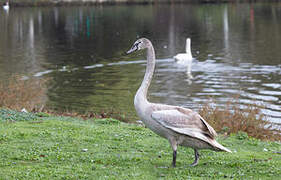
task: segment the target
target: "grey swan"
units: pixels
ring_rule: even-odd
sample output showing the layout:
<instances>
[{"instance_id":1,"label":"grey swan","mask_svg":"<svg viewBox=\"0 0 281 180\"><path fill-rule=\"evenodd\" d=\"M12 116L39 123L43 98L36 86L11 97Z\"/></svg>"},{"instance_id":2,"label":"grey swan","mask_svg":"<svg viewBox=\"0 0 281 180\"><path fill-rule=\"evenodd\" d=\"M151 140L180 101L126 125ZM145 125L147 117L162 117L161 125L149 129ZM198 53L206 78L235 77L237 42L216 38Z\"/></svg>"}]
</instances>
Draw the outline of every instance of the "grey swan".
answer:
<instances>
[{"instance_id":1,"label":"grey swan","mask_svg":"<svg viewBox=\"0 0 281 180\"><path fill-rule=\"evenodd\" d=\"M182 65L187 67L187 74L190 79L194 78L193 77L191 73L192 59L193 59L191 51L191 40L192 39L188 38L186 40L186 52L184 53L180 53L173 57L177 64Z\"/></svg>"},{"instance_id":2,"label":"grey swan","mask_svg":"<svg viewBox=\"0 0 281 180\"><path fill-rule=\"evenodd\" d=\"M141 38L136 41L131 48L127 53L128 54L138 50L147 49L147 62L145 75L140 87L138 89L134 99L134 104L137 114L145 125L154 132L162 137L167 139L172 147L173 153L172 166L175 167L176 165L176 161L177 149L178 145L193 148L195 155L195 159L191 166L194 166L198 164L199 156L198 149L210 149L216 151L221 151L232 152L220 144L215 140L216 132L198 113L186 108L181 107L162 104L152 103L147 100L148 89L152 80L155 67L155 52L152 44L149 40L145 38Z\"/></svg>"}]
</instances>

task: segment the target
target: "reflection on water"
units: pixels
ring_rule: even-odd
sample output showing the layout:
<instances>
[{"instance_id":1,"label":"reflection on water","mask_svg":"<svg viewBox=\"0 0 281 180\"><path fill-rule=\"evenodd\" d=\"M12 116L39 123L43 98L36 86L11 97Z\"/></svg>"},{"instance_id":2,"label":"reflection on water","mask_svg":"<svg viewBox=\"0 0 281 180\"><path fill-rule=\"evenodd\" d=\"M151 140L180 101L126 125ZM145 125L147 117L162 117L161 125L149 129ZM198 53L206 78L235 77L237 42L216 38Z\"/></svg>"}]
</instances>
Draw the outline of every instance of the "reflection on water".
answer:
<instances>
[{"instance_id":1,"label":"reflection on water","mask_svg":"<svg viewBox=\"0 0 281 180\"><path fill-rule=\"evenodd\" d=\"M127 57L124 53L137 38L144 36L152 40L155 48L157 57L156 73L150 91L150 97L151 101L176 105L197 109L211 97L215 98L219 105L223 105L230 97L240 94L239 102L241 106L258 103L266 106L263 112L270 116L270 120L281 124L281 54L280 47L281 37L280 32L281 4L276 3L262 4L188 5L126 6L75 7L23 8L14 8L7 12L0 9L0 78L4 79L15 73L21 73L26 78L33 76L39 78L52 77L52 81L48 91L48 105L60 109L73 109L81 112L86 111L114 108L119 111L128 113L135 120L135 113L133 105L133 97L143 77L146 62L142 53ZM194 78L191 82L185 73L186 68L177 66L172 58L176 54L184 51L186 37L192 38L192 53L195 58L192 65L192 74Z\"/></svg>"}]
</instances>

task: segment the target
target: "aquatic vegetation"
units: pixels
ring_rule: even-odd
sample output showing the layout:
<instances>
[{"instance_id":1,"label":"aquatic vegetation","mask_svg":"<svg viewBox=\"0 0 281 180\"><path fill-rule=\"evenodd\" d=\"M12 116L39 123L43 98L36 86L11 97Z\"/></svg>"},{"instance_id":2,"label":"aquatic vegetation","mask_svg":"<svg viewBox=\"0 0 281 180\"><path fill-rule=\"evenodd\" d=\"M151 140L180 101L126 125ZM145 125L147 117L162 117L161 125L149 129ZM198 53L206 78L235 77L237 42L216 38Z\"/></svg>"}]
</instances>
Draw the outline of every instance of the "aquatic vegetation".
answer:
<instances>
[{"instance_id":1,"label":"aquatic vegetation","mask_svg":"<svg viewBox=\"0 0 281 180\"><path fill-rule=\"evenodd\" d=\"M20 111L20 110L24 108L28 110L28 111L37 110L43 107L44 103L46 99L45 92L46 88L45 87L47 80L37 79L31 79L23 80L21 76L19 75L14 75L9 78L5 80L0 81L0 107L4 108L3 107Z\"/></svg>"},{"instance_id":2,"label":"aquatic vegetation","mask_svg":"<svg viewBox=\"0 0 281 180\"><path fill-rule=\"evenodd\" d=\"M266 120L266 116L261 113L261 107L257 105L248 105L244 108L239 107L241 106L237 102L237 98L229 100L225 106L221 107L216 106L212 106L212 104L217 104L214 102L210 102L204 105L199 111L200 115L204 118L212 125L217 132L229 134L231 133L246 132L249 136L264 140L270 140L281 141L281 130L276 128L277 126L273 123Z\"/></svg>"}]
</instances>

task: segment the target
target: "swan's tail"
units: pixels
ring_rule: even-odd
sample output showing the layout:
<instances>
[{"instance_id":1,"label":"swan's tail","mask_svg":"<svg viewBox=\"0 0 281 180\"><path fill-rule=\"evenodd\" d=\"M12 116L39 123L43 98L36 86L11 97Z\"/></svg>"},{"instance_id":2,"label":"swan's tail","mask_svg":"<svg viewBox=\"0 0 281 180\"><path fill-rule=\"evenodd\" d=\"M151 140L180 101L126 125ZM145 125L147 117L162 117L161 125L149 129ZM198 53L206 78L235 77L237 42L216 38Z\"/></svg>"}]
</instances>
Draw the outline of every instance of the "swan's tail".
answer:
<instances>
[{"instance_id":1,"label":"swan's tail","mask_svg":"<svg viewBox=\"0 0 281 180\"><path fill-rule=\"evenodd\" d=\"M219 151L223 151L227 152L232 153L230 150L220 144L215 140L214 141L213 139L212 144L214 148L214 150Z\"/></svg>"}]
</instances>

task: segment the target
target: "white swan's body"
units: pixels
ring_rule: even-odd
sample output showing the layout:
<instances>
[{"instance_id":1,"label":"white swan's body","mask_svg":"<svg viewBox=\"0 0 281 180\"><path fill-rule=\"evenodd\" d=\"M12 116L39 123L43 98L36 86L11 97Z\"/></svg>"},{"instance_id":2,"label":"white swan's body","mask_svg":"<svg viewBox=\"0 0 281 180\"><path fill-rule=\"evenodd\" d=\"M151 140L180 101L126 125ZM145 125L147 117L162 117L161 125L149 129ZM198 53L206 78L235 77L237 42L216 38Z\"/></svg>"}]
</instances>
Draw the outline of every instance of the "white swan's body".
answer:
<instances>
[{"instance_id":1,"label":"white swan's body","mask_svg":"<svg viewBox=\"0 0 281 180\"><path fill-rule=\"evenodd\" d=\"M150 103L147 99L147 95L148 89L152 79L155 66L155 54L154 49L151 43L148 39L142 38L135 42L133 46L127 53L131 53L137 50L143 49L147 49L147 63L146 72L142 83L135 96L134 101L135 108L138 115L146 126L154 132L162 137L168 139L172 147L173 151L173 160L172 165L175 166L176 162L176 156L177 146L180 145L190 147L194 149L195 153L195 160L192 166L196 165L198 163L199 155L197 149L211 149L217 151L224 151L231 152L231 151L219 144L214 138L216 134L215 130L197 113L189 109L183 108L178 106L174 106L162 104Z\"/></svg>"},{"instance_id":2,"label":"white swan's body","mask_svg":"<svg viewBox=\"0 0 281 180\"><path fill-rule=\"evenodd\" d=\"M187 38L186 41L186 53L180 53L173 57L178 64L183 65L187 67L187 73L189 77L189 78L193 78L191 73L192 59L191 46L191 42L190 38Z\"/></svg>"},{"instance_id":3,"label":"white swan's body","mask_svg":"<svg viewBox=\"0 0 281 180\"><path fill-rule=\"evenodd\" d=\"M9 3L7 1L3 7L4 10L9 10Z\"/></svg>"}]
</instances>

